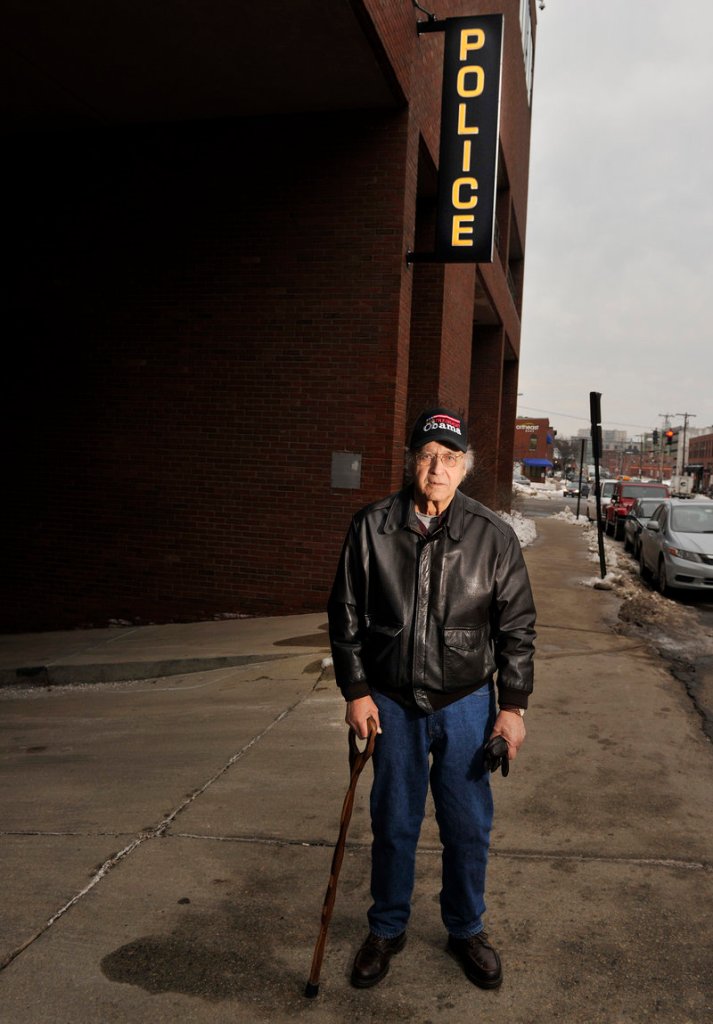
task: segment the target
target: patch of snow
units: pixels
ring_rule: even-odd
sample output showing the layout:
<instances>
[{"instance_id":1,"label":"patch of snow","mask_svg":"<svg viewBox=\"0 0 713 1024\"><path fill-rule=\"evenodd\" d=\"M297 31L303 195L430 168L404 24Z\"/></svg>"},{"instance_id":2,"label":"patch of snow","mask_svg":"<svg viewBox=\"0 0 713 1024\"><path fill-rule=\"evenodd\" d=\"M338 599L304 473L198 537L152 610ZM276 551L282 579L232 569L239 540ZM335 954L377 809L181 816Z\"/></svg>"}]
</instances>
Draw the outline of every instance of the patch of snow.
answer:
<instances>
[{"instance_id":1,"label":"patch of snow","mask_svg":"<svg viewBox=\"0 0 713 1024\"><path fill-rule=\"evenodd\" d=\"M550 518L560 520L579 525L587 525L589 521L586 516L581 514L577 517L571 509L568 507L557 513L553 513Z\"/></svg>"},{"instance_id":2,"label":"patch of snow","mask_svg":"<svg viewBox=\"0 0 713 1024\"><path fill-rule=\"evenodd\" d=\"M613 590L618 588L622 582L622 576L615 572L607 572L604 578L598 577L593 577L582 581L583 585L591 587L594 589L609 590Z\"/></svg>"},{"instance_id":3,"label":"patch of snow","mask_svg":"<svg viewBox=\"0 0 713 1024\"><path fill-rule=\"evenodd\" d=\"M510 512L498 511L497 515L510 525L515 532L523 548L534 542L537 535L535 524L533 520L527 519L517 510L511 510Z\"/></svg>"},{"instance_id":4,"label":"patch of snow","mask_svg":"<svg viewBox=\"0 0 713 1024\"><path fill-rule=\"evenodd\" d=\"M547 483L533 482L529 491L525 490L529 495L540 500L549 501L554 499L558 500L562 500L562 488L559 486L556 487Z\"/></svg>"}]
</instances>

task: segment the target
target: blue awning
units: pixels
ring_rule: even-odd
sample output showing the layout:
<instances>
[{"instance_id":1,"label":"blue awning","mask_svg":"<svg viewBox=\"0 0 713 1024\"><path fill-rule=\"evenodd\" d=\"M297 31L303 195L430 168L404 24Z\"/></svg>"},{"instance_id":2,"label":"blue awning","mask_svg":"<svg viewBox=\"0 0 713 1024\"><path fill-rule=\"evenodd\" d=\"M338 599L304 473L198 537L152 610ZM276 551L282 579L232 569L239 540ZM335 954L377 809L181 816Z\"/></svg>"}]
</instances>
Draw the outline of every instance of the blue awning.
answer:
<instances>
[{"instance_id":1,"label":"blue awning","mask_svg":"<svg viewBox=\"0 0 713 1024\"><path fill-rule=\"evenodd\" d=\"M524 458L523 461L525 465L544 467L552 467L553 465L552 461L542 458Z\"/></svg>"}]
</instances>

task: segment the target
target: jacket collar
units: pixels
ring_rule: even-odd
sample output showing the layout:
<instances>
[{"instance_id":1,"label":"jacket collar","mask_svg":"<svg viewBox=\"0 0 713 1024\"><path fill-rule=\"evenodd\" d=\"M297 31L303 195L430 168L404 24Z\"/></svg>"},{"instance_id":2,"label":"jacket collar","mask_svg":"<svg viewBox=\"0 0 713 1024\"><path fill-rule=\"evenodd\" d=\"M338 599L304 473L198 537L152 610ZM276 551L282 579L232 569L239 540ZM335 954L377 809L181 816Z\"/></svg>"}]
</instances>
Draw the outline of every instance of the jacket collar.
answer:
<instances>
[{"instance_id":1,"label":"jacket collar","mask_svg":"<svg viewBox=\"0 0 713 1024\"><path fill-rule=\"evenodd\" d=\"M400 529L409 529L410 519L413 502L413 488L410 486L396 494L388 510L384 526L384 533L388 534ZM460 541L463 535L465 508L465 498L461 491L457 490L447 510L446 527L452 541Z\"/></svg>"}]
</instances>

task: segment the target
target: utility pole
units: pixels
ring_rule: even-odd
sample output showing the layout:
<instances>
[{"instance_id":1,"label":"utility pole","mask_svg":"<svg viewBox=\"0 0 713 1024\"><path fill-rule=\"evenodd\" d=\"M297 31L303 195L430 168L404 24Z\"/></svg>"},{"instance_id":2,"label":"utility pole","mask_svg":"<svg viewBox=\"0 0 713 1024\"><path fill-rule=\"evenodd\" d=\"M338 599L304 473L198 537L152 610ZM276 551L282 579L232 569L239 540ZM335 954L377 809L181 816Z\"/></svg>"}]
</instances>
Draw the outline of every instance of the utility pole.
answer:
<instances>
[{"instance_id":1,"label":"utility pole","mask_svg":"<svg viewBox=\"0 0 713 1024\"><path fill-rule=\"evenodd\" d=\"M671 416L677 414L666 413L664 414L658 414L663 421L660 437L660 481L662 482L664 478L664 439L665 431L669 429L670 419Z\"/></svg>"},{"instance_id":2,"label":"utility pole","mask_svg":"<svg viewBox=\"0 0 713 1024\"><path fill-rule=\"evenodd\" d=\"M686 412L674 414L684 419L683 434L683 445L678 447L677 456L677 474L680 475L687 460L686 453L686 443L687 427L689 418L696 418L696 414L690 414Z\"/></svg>"}]
</instances>

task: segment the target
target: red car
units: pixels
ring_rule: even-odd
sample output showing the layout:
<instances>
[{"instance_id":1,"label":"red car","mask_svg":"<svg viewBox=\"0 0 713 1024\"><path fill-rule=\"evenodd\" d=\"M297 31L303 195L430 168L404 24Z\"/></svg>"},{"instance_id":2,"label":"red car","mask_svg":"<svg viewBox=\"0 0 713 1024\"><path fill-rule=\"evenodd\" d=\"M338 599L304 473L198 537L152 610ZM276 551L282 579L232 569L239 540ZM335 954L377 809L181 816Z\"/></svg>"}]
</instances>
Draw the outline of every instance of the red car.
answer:
<instances>
[{"instance_id":1,"label":"red car","mask_svg":"<svg viewBox=\"0 0 713 1024\"><path fill-rule=\"evenodd\" d=\"M635 501L640 498L659 498L663 500L669 497L669 489L665 484L619 481L615 485L610 504L606 507L605 529L608 535L613 536L615 540L623 540L626 519Z\"/></svg>"}]
</instances>

